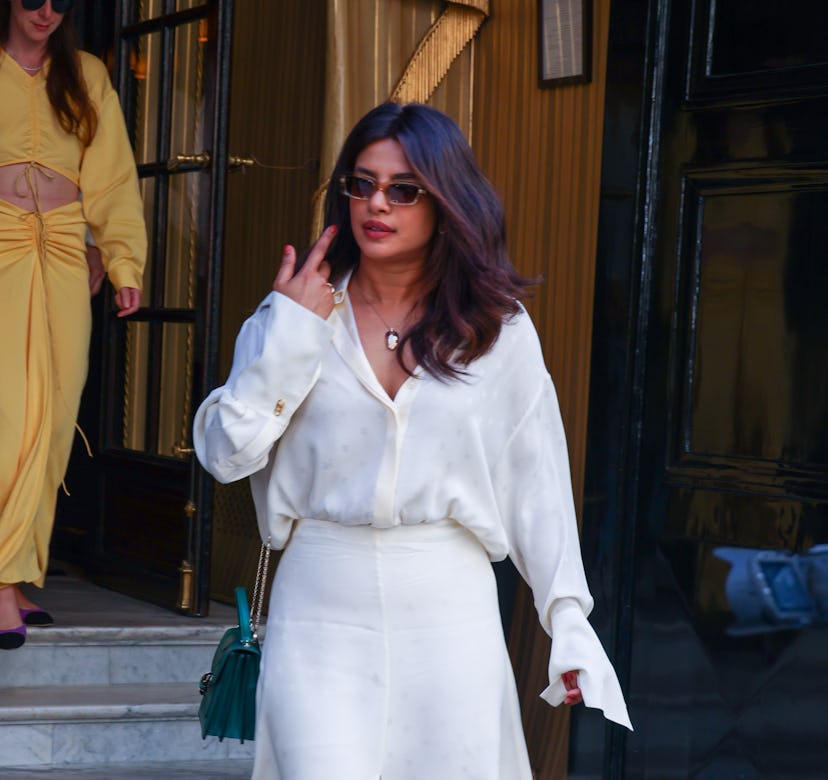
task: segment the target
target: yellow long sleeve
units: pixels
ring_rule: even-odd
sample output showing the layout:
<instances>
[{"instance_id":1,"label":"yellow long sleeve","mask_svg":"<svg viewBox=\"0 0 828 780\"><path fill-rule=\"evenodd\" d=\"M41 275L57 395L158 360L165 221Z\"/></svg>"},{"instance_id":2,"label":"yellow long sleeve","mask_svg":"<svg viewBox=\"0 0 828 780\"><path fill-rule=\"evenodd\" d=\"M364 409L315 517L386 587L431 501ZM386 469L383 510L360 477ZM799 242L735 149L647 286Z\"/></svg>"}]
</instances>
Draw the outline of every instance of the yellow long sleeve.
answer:
<instances>
[{"instance_id":1,"label":"yellow long sleeve","mask_svg":"<svg viewBox=\"0 0 828 780\"><path fill-rule=\"evenodd\" d=\"M84 73L91 96L99 110L99 121L95 137L84 153L81 161L79 182L85 214L94 239L100 250L109 278L116 290L126 286L141 289L147 245L142 199L139 192L134 158L117 95L110 85L109 77L102 63L89 55L83 55Z\"/></svg>"}]
</instances>

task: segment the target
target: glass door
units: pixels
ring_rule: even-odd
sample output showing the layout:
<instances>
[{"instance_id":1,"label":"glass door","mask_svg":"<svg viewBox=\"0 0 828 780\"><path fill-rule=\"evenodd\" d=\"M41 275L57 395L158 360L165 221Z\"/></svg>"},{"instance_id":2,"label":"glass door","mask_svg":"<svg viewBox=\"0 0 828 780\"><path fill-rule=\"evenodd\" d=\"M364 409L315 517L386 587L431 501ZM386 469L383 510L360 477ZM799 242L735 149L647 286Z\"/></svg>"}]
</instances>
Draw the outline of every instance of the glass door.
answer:
<instances>
[{"instance_id":1,"label":"glass door","mask_svg":"<svg viewBox=\"0 0 828 780\"><path fill-rule=\"evenodd\" d=\"M113 73L134 147L145 208L149 246L142 309L127 320L118 319L111 304L106 309L92 350L93 373L99 359L94 505L97 522L86 559L94 579L121 591L188 614L206 614L209 599L210 491L196 465L191 442L191 418L204 390L214 384L227 160L227 132L232 0L121 0L116 11Z\"/></svg>"}]
</instances>

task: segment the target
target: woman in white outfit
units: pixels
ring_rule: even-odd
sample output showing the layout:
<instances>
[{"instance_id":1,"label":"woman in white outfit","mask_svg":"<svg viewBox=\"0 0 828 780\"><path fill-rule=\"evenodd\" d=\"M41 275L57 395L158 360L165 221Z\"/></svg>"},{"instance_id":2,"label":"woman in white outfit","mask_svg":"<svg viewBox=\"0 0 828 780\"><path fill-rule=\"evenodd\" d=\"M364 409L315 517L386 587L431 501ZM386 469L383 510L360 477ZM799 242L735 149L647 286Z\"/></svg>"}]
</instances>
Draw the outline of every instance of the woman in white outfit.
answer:
<instances>
[{"instance_id":1,"label":"woman in white outfit","mask_svg":"<svg viewBox=\"0 0 828 780\"><path fill-rule=\"evenodd\" d=\"M195 420L195 445L200 461L222 483L250 476L262 536L283 552L272 591L258 694L254 779L266 780L531 780L514 679L503 637L491 561L510 557L533 590L540 621L553 638L547 689L541 695L551 704L586 702L620 724L631 726L616 676L586 617L592 606L582 567L564 433L555 394L531 320L518 301L528 286L506 257L502 208L459 129L449 117L421 104L381 104L360 120L345 142L331 179L326 205L327 228L301 262L287 245L272 290L239 332L230 378L203 401Z\"/></svg>"}]
</instances>

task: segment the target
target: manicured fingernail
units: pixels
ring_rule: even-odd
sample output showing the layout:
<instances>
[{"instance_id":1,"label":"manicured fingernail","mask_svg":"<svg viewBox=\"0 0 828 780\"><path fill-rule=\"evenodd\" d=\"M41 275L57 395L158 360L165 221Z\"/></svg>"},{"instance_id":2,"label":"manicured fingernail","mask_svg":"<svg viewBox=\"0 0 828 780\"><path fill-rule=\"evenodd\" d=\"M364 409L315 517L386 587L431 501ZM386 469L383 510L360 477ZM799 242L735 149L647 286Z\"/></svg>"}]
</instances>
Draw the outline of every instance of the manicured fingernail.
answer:
<instances>
[{"instance_id":1,"label":"manicured fingernail","mask_svg":"<svg viewBox=\"0 0 828 780\"><path fill-rule=\"evenodd\" d=\"M289 245L285 244L283 248L283 254L288 254L289 250Z\"/></svg>"},{"instance_id":2,"label":"manicured fingernail","mask_svg":"<svg viewBox=\"0 0 828 780\"><path fill-rule=\"evenodd\" d=\"M331 225L329 229L331 233L332 236L336 235L337 231L337 226L334 224L335 225Z\"/></svg>"}]
</instances>

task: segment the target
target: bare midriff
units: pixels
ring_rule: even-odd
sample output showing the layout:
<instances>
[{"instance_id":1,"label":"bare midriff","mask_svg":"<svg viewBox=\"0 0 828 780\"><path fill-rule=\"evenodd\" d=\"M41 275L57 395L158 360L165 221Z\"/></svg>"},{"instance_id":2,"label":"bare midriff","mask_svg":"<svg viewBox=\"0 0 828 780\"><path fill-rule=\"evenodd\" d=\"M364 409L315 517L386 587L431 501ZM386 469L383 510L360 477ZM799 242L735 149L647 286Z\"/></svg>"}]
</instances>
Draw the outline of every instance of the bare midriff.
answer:
<instances>
[{"instance_id":1,"label":"bare midriff","mask_svg":"<svg viewBox=\"0 0 828 780\"><path fill-rule=\"evenodd\" d=\"M72 181L61 174L37 163L27 162L2 165L0 167L0 199L12 204L24 210L45 212L78 200L79 194L78 188Z\"/></svg>"}]
</instances>

